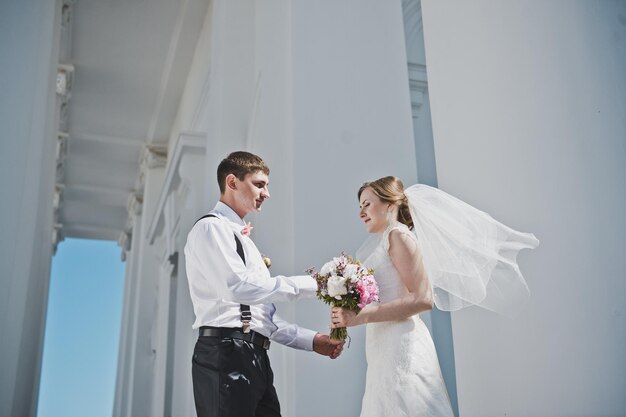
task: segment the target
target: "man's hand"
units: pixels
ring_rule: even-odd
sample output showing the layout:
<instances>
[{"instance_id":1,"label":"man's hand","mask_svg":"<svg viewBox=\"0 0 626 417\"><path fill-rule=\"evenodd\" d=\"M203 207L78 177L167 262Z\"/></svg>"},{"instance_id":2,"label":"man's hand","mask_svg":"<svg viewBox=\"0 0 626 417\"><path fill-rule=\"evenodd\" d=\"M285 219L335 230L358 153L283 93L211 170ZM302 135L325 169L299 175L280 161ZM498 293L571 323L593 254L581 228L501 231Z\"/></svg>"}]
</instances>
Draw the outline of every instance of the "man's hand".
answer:
<instances>
[{"instance_id":1,"label":"man's hand","mask_svg":"<svg viewBox=\"0 0 626 417\"><path fill-rule=\"evenodd\" d=\"M344 341L338 340L330 339L328 335L323 335L318 333L314 336L313 345L313 350L317 353L321 355L327 356L333 359L337 358L341 354L344 345Z\"/></svg>"}]
</instances>

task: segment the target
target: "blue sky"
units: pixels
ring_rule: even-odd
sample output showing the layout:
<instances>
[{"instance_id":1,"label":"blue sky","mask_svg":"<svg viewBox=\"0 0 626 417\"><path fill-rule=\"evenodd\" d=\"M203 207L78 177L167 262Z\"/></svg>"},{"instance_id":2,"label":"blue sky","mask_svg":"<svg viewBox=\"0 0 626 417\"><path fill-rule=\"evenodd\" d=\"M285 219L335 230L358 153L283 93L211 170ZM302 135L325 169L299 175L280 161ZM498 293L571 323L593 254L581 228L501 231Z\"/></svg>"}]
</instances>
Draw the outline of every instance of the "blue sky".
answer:
<instances>
[{"instance_id":1,"label":"blue sky","mask_svg":"<svg viewBox=\"0 0 626 417\"><path fill-rule=\"evenodd\" d=\"M39 400L38 417L110 417L112 413L117 365L124 282L124 263L120 261L121 248L114 242L77 239L67 239L60 243L52 264Z\"/></svg>"}]
</instances>

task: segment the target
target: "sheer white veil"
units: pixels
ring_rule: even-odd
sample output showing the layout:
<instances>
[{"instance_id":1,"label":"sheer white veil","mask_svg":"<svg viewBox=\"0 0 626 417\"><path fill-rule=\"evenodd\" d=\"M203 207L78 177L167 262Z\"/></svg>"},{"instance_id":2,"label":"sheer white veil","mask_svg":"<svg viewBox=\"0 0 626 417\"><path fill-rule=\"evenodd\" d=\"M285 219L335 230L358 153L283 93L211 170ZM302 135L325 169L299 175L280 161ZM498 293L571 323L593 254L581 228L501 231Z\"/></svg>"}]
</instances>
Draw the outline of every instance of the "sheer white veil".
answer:
<instances>
[{"instance_id":1,"label":"sheer white veil","mask_svg":"<svg viewBox=\"0 0 626 417\"><path fill-rule=\"evenodd\" d=\"M533 234L518 232L495 220L488 214L436 188L421 184L404 189L414 224L414 232L422 252L424 265L433 289L434 303L442 311L456 311L465 307L475 305L508 316L515 316L528 300L530 292L517 264L517 255L521 249L533 249L540 243ZM380 236L371 236L361 247L357 253L357 258L363 260L370 255L380 241Z\"/></svg>"},{"instance_id":2,"label":"sheer white veil","mask_svg":"<svg viewBox=\"0 0 626 417\"><path fill-rule=\"evenodd\" d=\"M421 184L406 188L405 192L414 224L414 230L422 251L425 267L434 290L434 302L440 310L455 311L467 306L476 305L509 316L514 316L526 302L530 294L528 287L517 264L517 256L520 250L527 248L532 249L540 245L538 240L532 233L521 233L495 220L488 214L436 188Z\"/></svg>"},{"instance_id":3,"label":"sheer white veil","mask_svg":"<svg viewBox=\"0 0 626 417\"><path fill-rule=\"evenodd\" d=\"M376 234L371 234L363 243L359 248L356 253L356 258L360 261L365 262L370 255L375 251L379 244L381 240L380 236Z\"/></svg>"}]
</instances>

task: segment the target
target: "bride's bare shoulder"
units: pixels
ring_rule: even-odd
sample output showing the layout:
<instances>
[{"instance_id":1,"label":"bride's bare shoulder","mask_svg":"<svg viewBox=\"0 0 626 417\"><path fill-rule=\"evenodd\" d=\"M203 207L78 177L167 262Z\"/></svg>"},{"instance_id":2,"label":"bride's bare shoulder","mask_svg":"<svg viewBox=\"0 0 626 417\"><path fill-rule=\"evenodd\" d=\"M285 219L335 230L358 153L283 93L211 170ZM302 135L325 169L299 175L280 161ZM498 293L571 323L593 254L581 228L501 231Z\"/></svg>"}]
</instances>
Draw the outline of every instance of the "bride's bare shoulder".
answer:
<instances>
[{"instance_id":1,"label":"bride's bare shoulder","mask_svg":"<svg viewBox=\"0 0 626 417\"><path fill-rule=\"evenodd\" d=\"M389 251L414 252L418 249L416 240L412 233L408 229L404 230L401 228L395 228L390 231L388 235L389 245Z\"/></svg>"}]
</instances>

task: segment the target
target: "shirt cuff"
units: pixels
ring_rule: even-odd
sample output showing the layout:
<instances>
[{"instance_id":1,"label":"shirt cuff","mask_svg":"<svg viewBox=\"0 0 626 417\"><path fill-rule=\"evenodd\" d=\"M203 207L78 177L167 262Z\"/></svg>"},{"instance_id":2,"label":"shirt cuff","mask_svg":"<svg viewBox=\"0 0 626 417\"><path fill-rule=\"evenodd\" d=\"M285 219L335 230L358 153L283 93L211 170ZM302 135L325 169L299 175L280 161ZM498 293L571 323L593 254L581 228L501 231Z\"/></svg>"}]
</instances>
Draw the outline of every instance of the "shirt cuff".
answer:
<instances>
[{"instance_id":1,"label":"shirt cuff","mask_svg":"<svg viewBox=\"0 0 626 417\"><path fill-rule=\"evenodd\" d=\"M313 350L313 341L315 336L318 332L308 329L299 327L297 331L296 339L294 345L296 349L311 351Z\"/></svg>"}]
</instances>

